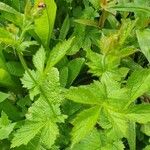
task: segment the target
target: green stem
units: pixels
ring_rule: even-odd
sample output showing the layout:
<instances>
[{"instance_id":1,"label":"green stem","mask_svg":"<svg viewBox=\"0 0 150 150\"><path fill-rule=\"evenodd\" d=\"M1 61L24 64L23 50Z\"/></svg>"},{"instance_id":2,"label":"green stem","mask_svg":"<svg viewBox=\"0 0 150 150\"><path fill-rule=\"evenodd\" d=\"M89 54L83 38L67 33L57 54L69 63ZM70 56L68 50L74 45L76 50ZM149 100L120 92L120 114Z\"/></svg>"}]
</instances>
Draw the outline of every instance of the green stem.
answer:
<instances>
[{"instance_id":1,"label":"green stem","mask_svg":"<svg viewBox=\"0 0 150 150\"><path fill-rule=\"evenodd\" d=\"M20 43L23 41L25 35L28 30L28 29L32 23L33 22L28 22L25 26L24 24L24 29L23 29L19 39Z\"/></svg>"},{"instance_id":2,"label":"green stem","mask_svg":"<svg viewBox=\"0 0 150 150\"><path fill-rule=\"evenodd\" d=\"M102 0L101 2L100 0L100 4L102 7L102 13L99 20L99 27L102 28L104 27L104 24L106 20L107 14L106 10L103 8L103 7L107 5L107 0Z\"/></svg>"},{"instance_id":3,"label":"green stem","mask_svg":"<svg viewBox=\"0 0 150 150\"><path fill-rule=\"evenodd\" d=\"M27 72L28 74L35 83L38 84L30 72L26 63L21 53L19 52L17 53L21 63L23 67Z\"/></svg>"}]
</instances>

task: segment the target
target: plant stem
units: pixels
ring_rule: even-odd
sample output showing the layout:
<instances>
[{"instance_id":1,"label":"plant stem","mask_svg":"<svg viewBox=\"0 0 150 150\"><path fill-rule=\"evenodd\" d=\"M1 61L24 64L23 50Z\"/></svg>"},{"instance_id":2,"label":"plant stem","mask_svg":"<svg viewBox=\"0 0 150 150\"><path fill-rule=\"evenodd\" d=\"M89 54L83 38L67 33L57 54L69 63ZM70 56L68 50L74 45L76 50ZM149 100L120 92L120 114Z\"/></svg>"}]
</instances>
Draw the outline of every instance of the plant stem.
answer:
<instances>
[{"instance_id":1,"label":"plant stem","mask_svg":"<svg viewBox=\"0 0 150 150\"><path fill-rule=\"evenodd\" d=\"M107 0L103 0L99 2L101 3L100 4L102 7L102 13L99 20L99 27L102 28L104 27L104 24L106 19L107 13L105 9L103 7L107 5Z\"/></svg>"},{"instance_id":2,"label":"plant stem","mask_svg":"<svg viewBox=\"0 0 150 150\"><path fill-rule=\"evenodd\" d=\"M22 65L27 72L28 74L35 83L38 84L34 78L31 74L25 61L21 53L19 52L18 51L18 56Z\"/></svg>"}]
</instances>

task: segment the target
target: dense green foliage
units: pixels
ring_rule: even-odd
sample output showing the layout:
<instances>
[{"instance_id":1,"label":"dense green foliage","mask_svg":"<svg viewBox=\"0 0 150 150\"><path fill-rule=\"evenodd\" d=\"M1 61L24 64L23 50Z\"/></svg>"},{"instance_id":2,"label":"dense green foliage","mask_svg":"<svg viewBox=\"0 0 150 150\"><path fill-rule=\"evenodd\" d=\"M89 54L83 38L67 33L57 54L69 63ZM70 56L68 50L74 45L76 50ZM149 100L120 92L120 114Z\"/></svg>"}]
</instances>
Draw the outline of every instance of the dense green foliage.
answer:
<instances>
[{"instance_id":1,"label":"dense green foliage","mask_svg":"<svg viewBox=\"0 0 150 150\"><path fill-rule=\"evenodd\" d=\"M44 0L1 0L0 3L0 115L0 150L104 150L150 150L150 64L150 0Z\"/></svg>"}]
</instances>

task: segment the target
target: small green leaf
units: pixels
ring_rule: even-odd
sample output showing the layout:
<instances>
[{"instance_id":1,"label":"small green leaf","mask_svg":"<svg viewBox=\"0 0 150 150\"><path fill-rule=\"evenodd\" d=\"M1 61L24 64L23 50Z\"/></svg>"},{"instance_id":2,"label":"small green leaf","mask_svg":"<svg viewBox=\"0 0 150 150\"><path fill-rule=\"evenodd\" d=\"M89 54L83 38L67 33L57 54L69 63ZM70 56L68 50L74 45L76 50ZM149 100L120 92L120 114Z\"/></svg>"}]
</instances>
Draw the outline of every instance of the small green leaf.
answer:
<instances>
[{"instance_id":1,"label":"small green leaf","mask_svg":"<svg viewBox=\"0 0 150 150\"><path fill-rule=\"evenodd\" d=\"M20 62L14 61L10 61L6 63L7 69L10 74L15 76L22 77L22 76L24 72L24 70Z\"/></svg>"},{"instance_id":2,"label":"small green leaf","mask_svg":"<svg viewBox=\"0 0 150 150\"><path fill-rule=\"evenodd\" d=\"M7 139L12 131L13 131L14 127L16 124L17 123L11 123L11 121L9 120L7 115L3 112L2 112L0 120L0 140Z\"/></svg>"},{"instance_id":3,"label":"small green leaf","mask_svg":"<svg viewBox=\"0 0 150 150\"><path fill-rule=\"evenodd\" d=\"M8 31L5 29L1 27L0 28L0 43L2 43L8 45L14 46L16 43L15 39L14 41L14 36Z\"/></svg>"},{"instance_id":4,"label":"small green leaf","mask_svg":"<svg viewBox=\"0 0 150 150\"><path fill-rule=\"evenodd\" d=\"M95 9L100 9L100 4L99 0L89 0L89 2L93 5Z\"/></svg>"},{"instance_id":5,"label":"small green leaf","mask_svg":"<svg viewBox=\"0 0 150 150\"><path fill-rule=\"evenodd\" d=\"M9 97L9 94L1 92L0 93L0 104L2 102Z\"/></svg>"},{"instance_id":6,"label":"small green leaf","mask_svg":"<svg viewBox=\"0 0 150 150\"><path fill-rule=\"evenodd\" d=\"M148 145L142 150L149 150L150 149L150 145Z\"/></svg>"},{"instance_id":7,"label":"small green leaf","mask_svg":"<svg viewBox=\"0 0 150 150\"><path fill-rule=\"evenodd\" d=\"M135 122L130 121L128 124L128 130L127 139L129 144L130 150L135 150L136 148L136 126Z\"/></svg>"},{"instance_id":8,"label":"small green leaf","mask_svg":"<svg viewBox=\"0 0 150 150\"><path fill-rule=\"evenodd\" d=\"M1 68L0 69L0 85L2 85L6 87L14 87L17 85L15 83L12 79L10 74L5 70Z\"/></svg>"},{"instance_id":9,"label":"small green leaf","mask_svg":"<svg viewBox=\"0 0 150 150\"><path fill-rule=\"evenodd\" d=\"M60 80L60 84L63 88L64 87L67 85L68 75L68 67L63 67L60 71L59 76Z\"/></svg>"},{"instance_id":10,"label":"small green leaf","mask_svg":"<svg viewBox=\"0 0 150 150\"><path fill-rule=\"evenodd\" d=\"M84 19L76 19L75 22L83 25L97 27L98 29L99 25L98 27L98 22L92 20Z\"/></svg>"},{"instance_id":11,"label":"small green leaf","mask_svg":"<svg viewBox=\"0 0 150 150\"><path fill-rule=\"evenodd\" d=\"M39 44L35 41L26 41L22 42L22 43L18 45L18 49L22 51L21 52L25 51L28 47L35 45L37 45Z\"/></svg>"},{"instance_id":12,"label":"small green leaf","mask_svg":"<svg viewBox=\"0 0 150 150\"><path fill-rule=\"evenodd\" d=\"M33 122L25 122L27 123L23 126L16 132L12 141L12 143L11 147L14 148L12 147L17 147L23 144L26 145L29 141L35 137L35 135L39 133L39 131L43 128L44 124L41 122L33 123L35 122L31 123Z\"/></svg>"},{"instance_id":13,"label":"small green leaf","mask_svg":"<svg viewBox=\"0 0 150 150\"><path fill-rule=\"evenodd\" d=\"M129 12L133 11L131 12L140 12L145 13L150 16L150 7L145 6L137 5L134 3L127 3L120 5L120 4L113 6L108 7L108 12L110 8L110 10L112 10Z\"/></svg>"},{"instance_id":14,"label":"small green leaf","mask_svg":"<svg viewBox=\"0 0 150 150\"><path fill-rule=\"evenodd\" d=\"M104 86L100 83L101 82L96 81L95 82L89 85L76 87L73 87L66 91L66 98L73 101L79 103L95 105L94 104L100 105L105 101L106 97L105 97L106 95ZM96 91L98 92L95 92Z\"/></svg>"},{"instance_id":15,"label":"small green leaf","mask_svg":"<svg viewBox=\"0 0 150 150\"><path fill-rule=\"evenodd\" d=\"M115 140L120 139L124 137L127 138L128 136L128 122L126 118L125 119L124 114L117 112L114 110L108 109L108 116L110 123L111 121L112 126L111 130L108 130L108 134L107 136L111 138L109 139Z\"/></svg>"},{"instance_id":16,"label":"small green leaf","mask_svg":"<svg viewBox=\"0 0 150 150\"><path fill-rule=\"evenodd\" d=\"M73 148L71 149L74 150L94 150L101 149L101 141L99 132L95 129L93 130L86 136L84 137L86 138L82 138L84 139L79 142L80 143L75 144Z\"/></svg>"},{"instance_id":17,"label":"small green leaf","mask_svg":"<svg viewBox=\"0 0 150 150\"><path fill-rule=\"evenodd\" d=\"M65 39L70 27L70 20L68 15L67 15L64 21L60 30L59 39L61 40L65 40Z\"/></svg>"},{"instance_id":18,"label":"small green leaf","mask_svg":"<svg viewBox=\"0 0 150 150\"><path fill-rule=\"evenodd\" d=\"M1 103L0 104L0 110L3 110L8 116L12 121L18 121L22 119L21 113L19 109L18 108L17 106L16 108L16 104L14 104L11 100L7 99Z\"/></svg>"},{"instance_id":19,"label":"small green leaf","mask_svg":"<svg viewBox=\"0 0 150 150\"><path fill-rule=\"evenodd\" d=\"M150 38L150 30L148 29L142 31L138 30L136 32L137 36L140 47L142 52L145 56L149 62L150 64L150 42L149 44Z\"/></svg>"},{"instance_id":20,"label":"small green leaf","mask_svg":"<svg viewBox=\"0 0 150 150\"><path fill-rule=\"evenodd\" d=\"M45 61L46 57L45 55L46 55L44 50L42 46L33 57L33 63L37 70L38 71L40 72L38 73L42 73L44 69L45 65Z\"/></svg>"},{"instance_id":21,"label":"small green leaf","mask_svg":"<svg viewBox=\"0 0 150 150\"><path fill-rule=\"evenodd\" d=\"M13 8L8 5L4 3L0 2L0 10L3 11L13 14L18 15L21 14Z\"/></svg>"},{"instance_id":22,"label":"small green leaf","mask_svg":"<svg viewBox=\"0 0 150 150\"><path fill-rule=\"evenodd\" d=\"M140 69L135 71L134 71L129 78L127 82L127 87L129 91L129 101L126 107L128 106L140 96L147 92L148 92L149 88L150 90L150 85L146 83L149 83L150 81L150 70L148 69Z\"/></svg>"},{"instance_id":23,"label":"small green leaf","mask_svg":"<svg viewBox=\"0 0 150 150\"><path fill-rule=\"evenodd\" d=\"M150 136L150 121L149 123L142 125L141 130L142 132L148 136Z\"/></svg>"},{"instance_id":24,"label":"small green leaf","mask_svg":"<svg viewBox=\"0 0 150 150\"><path fill-rule=\"evenodd\" d=\"M55 142L56 139L59 134L59 130L57 125L55 123L49 122L42 131L41 136L41 141L42 145L48 149L50 149Z\"/></svg>"},{"instance_id":25,"label":"small green leaf","mask_svg":"<svg viewBox=\"0 0 150 150\"><path fill-rule=\"evenodd\" d=\"M150 114L150 105L148 104L139 104L141 105L137 105L133 107L130 107L128 110L128 114L126 116L130 119L136 122L141 123L146 123L150 122L150 116L149 118Z\"/></svg>"},{"instance_id":26,"label":"small green leaf","mask_svg":"<svg viewBox=\"0 0 150 150\"><path fill-rule=\"evenodd\" d=\"M93 107L89 109L83 111L79 114L78 115L73 121L72 123L74 126L72 132L72 146L77 143L81 141L79 140L82 140L93 128L97 121L99 115L100 107Z\"/></svg>"},{"instance_id":27,"label":"small green leaf","mask_svg":"<svg viewBox=\"0 0 150 150\"><path fill-rule=\"evenodd\" d=\"M54 103L58 103L62 102L63 99L62 92L60 85L59 78L59 73L57 69L55 68L51 68L45 77L43 81L42 79L41 86L44 91L45 95L48 99L49 101Z\"/></svg>"},{"instance_id":28,"label":"small green leaf","mask_svg":"<svg viewBox=\"0 0 150 150\"><path fill-rule=\"evenodd\" d=\"M13 38L13 35L8 31L4 28L0 27L0 38L11 38L9 39Z\"/></svg>"},{"instance_id":29,"label":"small green leaf","mask_svg":"<svg viewBox=\"0 0 150 150\"><path fill-rule=\"evenodd\" d=\"M100 149L103 150L111 150L109 149L114 150L124 150L125 148L125 147L122 141L115 141L112 143L106 143L108 144Z\"/></svg>"},{"instance_id":30,"label":"small green leaf","mask_svg":"<svg viewBox=\"0 0 150 150\"><path fill-rule=\"evenodd\" d=\"M70 48L74 38L70 38L69 40L58 43L52 50L50 53L49 57L48 58L46 69L47 70L56 65L66 54L66 53Z\"/></svg>"},{"instance_id":31,"label":"small green leaf","mask_svg":"<svg viewBox=\"0 0 150 150\"><path fill-rule=\"evenodd\" d=\"M85 61L85 59L83 58L79 58L75 59L69 62L68 65L68 79L67 86L70 86L76 78L80 72Z\"/></svg>"},{"instance_id":32,"label":"small green leaf","mask_svg":"<svg viewBox=\"0 0 150 150\"><path fill-rule=\"evenodd\" d=\"M26 70L25 73L22 79L21 80L22 83L24 88L27 88L29 90L35 87L36 85L36 83L35 83L27 72ZM30 71L32 70L29 70L30 74L34 77L35 80L38 80L38 76L39 77L34 70Z\"/></svg>"},{"instance_id":33,"label":"small green leaf","mask_svg":"<svg viewBox=\"0 0 150 150\"><path fill-rule=\"evenodd\" d=\"M102 72L103 74L105 70L104 67L104 60L103 55L96 53L90 50L89 51L88 49L87 54L86 56L89 61L88 60L87 64L89 67L89 72L97 76L101 76L102 74Z\"/></svg>"},{"instance_id":34,"label":"small green leaf","mask_svg":"<svg viewBox=\"0 0 150 150\"><path fill-rule=\"evenodd\" d=\"M22 27L23 21L23 14L22 14L19 12L15 10L15 9L4 3L0 2L0 5L1 17L7 19L9 21L10 21L19 26Z\"/></svg>"}]
</instances>

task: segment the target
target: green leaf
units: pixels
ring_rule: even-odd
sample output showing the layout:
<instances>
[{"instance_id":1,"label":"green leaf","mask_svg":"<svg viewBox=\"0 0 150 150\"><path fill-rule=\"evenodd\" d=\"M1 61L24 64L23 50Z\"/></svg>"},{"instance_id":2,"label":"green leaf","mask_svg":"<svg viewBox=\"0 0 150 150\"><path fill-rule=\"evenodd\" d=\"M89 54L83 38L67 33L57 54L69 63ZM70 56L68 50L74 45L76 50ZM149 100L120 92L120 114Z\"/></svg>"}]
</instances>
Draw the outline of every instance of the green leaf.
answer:
<instances>
[{"instance_id":1,"label":"green leaf","mask_svg":"<svg viewBox=\"0 0 150 150\"><path fill-rule=\"evenodd\" d=\"M29 75L27 71L25 73L22 79L21 79L23 86L29 90L30 97L33 101L34 96L40 94L44 95L45 98L52 102L61 102L63 98L62 97L60 93L61 93L61 91L59 79L59 73L57 69L52 67L48 68L46 69L48 69L46 73L44 73L45 57L45 52L43 48L40 48L40 49L33 58L33 62L36 68L36 70L29 70L31 76ZM32 75L32 79L31 77ZM33 79L34 77L34 81Z\"/></svg>"},{"instance_id":2,"label":"green leaf","mask_svg":"<svg viewBox=\"0 0 150 150\"><path fill-rule=\"evenodd\" d=\"M56 124L49 122L45 127L42 132L41 135L41 141L42 145L48 149L52 148L51 147L54 143L56 139L59 134L58 126Z\"/></svg>"},{"instance_id":3,"label":"green leaf","mask_svg":"<svg viewBox=\"0 0 150 150\"><path fill-rule=\"evenodd\" d=\"M119 53L116 57L115 54L111 55L104 55L96 53L90 50L88 50L87 53L87 58L89 61L88 60L87 64L89 67L89 72L96 76L101 77L103 74L108 73L112 75L112 76L117 74L119 76L116 77L120 76L118 74L120 74L118 68L119 62L120 64L120 60Z\"/></svg>"},{"instance_id":4,"label":"green leaf","mask_svg":"<svg viewBox=\"0 0 150 150\"><path fill-rule=\"evenodd\" d=\"M47 122L44 126L44 123L36 123L36 124L34 123L26 124L20 129L19 129L15 135L15 137L12 141L12 143L11 147L17 147L23 144L26 145L27 145L28 142L30 145L29 141L35 137L35 135L41 136L37 138L39 138L39 143L37 147L37 148L41 148L45 147L46 149L50 149L54 143L56 139L58 134L59 134L58 128L56 124L49 122ZM41 134L38 134L39 132L41 129Z\"/></svg>"},{"instance_id":5,"label":"green leaf","mask_svg":"<svg viewBox=\"0 0 150 150\"><path fill-rule=\"evenodd\" d=\"M93 5L95 9L99 9L100 8L100 4L99 0L89 0L89 2Z\"/></svg>"},{"instance_id":6,"label":"green leaf","mask_svg":"<svg viewBox=\"0 0 150 150\"><path fill-rule=\"evenodd\" d=\"M149 150L150 149L150 145L148 145L142 150Z\"/></svg>"},{"instance_id":7,"label":"green leaf","mask_svg":"<svg viewBox=\"0 0 150 150\"><path fill-rule=\"evenodd\" d=\"M130 120L140 123L146 123L150 122L150 116L149 118L150 114L150 105L148 104L139 104L141 105L137 105L133 107L130 107L128 110L128 114L126 115Z\"/></svg>"},{"instance_id":8,"label":"green leaf","mask_svg":"<svg viewBox=\"0 0 150 150\"><path fill-rule=\"evenodd\" d=\"M63 122L66 117L67 116L61 115L61 113L59 107L59 105L57 105L53 106L53 107L55 111L56 115L54 114L53 113L47 102L46 103L43 97L40 97L29 109L28 113L26 116L27 120L26 118L25 126L24 124L20 129L18 129L13 138L11 147L17 147L23 144L26 145L28 144L30 140L34 138L38 133L40 137L40 144L47 147L49 150L54 143L58 135L59 134L58 129L56 122Z\"/></svg>"},{"instance_id":9,"label":"green leaf","mask_svg":"<svg viewBox=\"0 0 150 150\"><path fill-rule=\"evenodd\" d=\"M129 91L129 101L126 107L128 106L140 96L147 92L150 88L150 85L146 83L149 83L150 81L150 70L148 69L139 69L141 70L136 70L136 71L132 73L127 82L127 87Z\"/></svg>"},{"instance_id":10,"label":"green leaf","mask_svg":"<svg viewBox=\"0 0 150 150\"><path fill-rule=\"evenodd\" d=\"M100 83L101 82L96 81L95 82L89 85L76 87L72 87L68 90L66 92L66 98L73 101L78 103L89 104L93 104L93 105L95 104L100 105L105 101L106 97L105 97L106 95L104 86Z\"/></svg>"},{"instance_id":11,"label":"green leaf","mask_svg":"<svg viewBox=\"0 0 150 150\"><path fill-rule=\"evenodd\" d=\"M110 144L107 144L107 145L101 148L101 150L111 150L109 149L114 150L124 150L125 148L125 147L122 141L116 141Z\"/></svg>"},{"instance_id":12,"label":"green leaf","mask_svg":"<svg viewBox=\"0 0 150 150\"><path fill-rule=\"evenodd\" d=\"M49 57L48 58L46 69L47 70L49 69L58 63L66 54L66 53L70 48L74 38L72 38L68 39L66 42L66 40L57 44L52 50L50 53Z\"/></svg>"},{"instance_id":13,"label":"green leaf","mask_svg":"<svg viewBox=\"0 0 150 150\"><path fill-rule=\"evenodd\" d=\"M0 111L4 111L12 121L18 121L22 119L22 115L21 117L22 113L21 115L19 108L18 110L18 107L16 107L16 103L15 105L11 100L7 99L1 103L0 104Z\"/></svg>"},{"instance_id":14,"label":"green leaf","mask_svg":"<svg viewBox=\"0 0 150 150\"><path fill-rule=\"evenodd\" d=\"M60 71L59 76L60 80L60 84L63 88L64 87L67 85L68 75L68 67L63 67Z\"/></svg>"},{"instance_id":15,"label":"green leaf","mask_svg":"<svg viewBox=\"0 0 150 150\"><path fill-rule=\"evenodd\" d=\"M3 54L3 49L0 45L0 68L7 69L6 66L6 62L5 58Z\"/></svg>"},{"instance_id":16,"label":"green leaf","mask_svg":"<svg viewBox=\"0 0 150 150\"><path fill-rule=\"evenodd\" d=\"M13 38L13 35L8 31L4 28L0 27L0 38L11 38L9 39Z\"/></svg>"},{"instance_id":17,"label":"green leaf","mask_svg":"<svg viewBox=\"0 0 150 150\"><path fill-rule=\"evenodd\" d=\"M137 36L140 47L142 52L145 56L149 62L150 64L150 43L149 45L150 37L150 30L148 29L142 31L138 30L136 32Z\"/></svg>"},{"instance_id":18,"label":"green leaf","mask_svg":"<svg viewBox=\"0 0 150 150\"><path fill-rule=\"evenodd\" d=\"M1 92L0 93L0 104L2 102L9 97L9 94Z\"/></svg>"},{"instance_id":19,"label":"green leaf","mask_svg":"<svg viewBox=\"0 0 150 150\"><path fill-rule=\"evenodd\" d=\"M83 25L97 27L98 29L99 25L98 27L98 22L92 20L84 19L77 19L73 21L75 21L75 22Z\"/></svg>"},{"instance_id":20,"label":"green leaf","mask_svg":"<svg viewBox=\"0 0 150 150\"><path fill-rule=\"evenodd\" d=\"M75 144L73 148L71 149L74 150L92 150L101 149L101 141L99 132L95 129L93 130L86 136L84 137L86 138L82 138L84 139L80 141L80 143Z\"/></svg>"},{"instance_id":21,"label":"green leaf","mask_svg":"<svg viewBox=\"0 0 150 150\"><path fill-rule=\"evenodd\" d=\"M4 3L0 2L0 10L3 11L13 14L18 15L20 15L20 13L13 8L8 5Z\"/></svg>"},{"instance_id":22,"label":"green leaf","mask_svg":"<svg viewBox=\"0 0 150 150\"><path fill-rule=\"evenodd\" d=\"M121 27L119 31L119 45L121 45L121 46L126 42L128 37L131 35L132 31L134 28L137 22L137 20L130 21L132 20L129 19L125 19L127 20L123 20L122 23Z\"/></svg>"},{"instance_id":23,"label":"green leaf","mask_svg":"<svg viewBox=\"0 0 150 150\"><path fill-rule=\"evenodd\" d=\"M33 106L29 108L28 115L27 113L26 117L28 121L33 121L34 123L39 122L45 122L49 121L54 123L57 122L64 122L64 119L66 119L66 116L61 114L60 105L61 104L56 103L58 104L53 104L53 108L55 112L55 113L54 115L53 111L49 105L45 100L43 96L41 96L33 105Z\"/></svg>"},{"instance_id":24,"label":"green leaf","mask_svg":"<svg viewBox=\"0 0 150 150\"><path fill-rule=\"evenodd\" d=\"M0 28L0 43L2 43L8 45L14 46L16 43L14 39L14 37L10 32L5 29L1 27Z\"/></svg>"},{"instance_id":25,"label":"green leaf","mask_svg":"<svg viewBox=\"0 0 150 150\"><path fill-rule=\"evenodd\" d=\"M103 55L96 53L90 50L88 50L87 53L87 59L90 61L87 62L87 66L88 65L90 69L89 72L92 73L97 76L101 76L104 71L105 71L104 66L104 60Z\"/></svg>"},{"instance_id":26,"label":"green leaf","mask_svg":"<svg viewBox=\"0 0 150 150\"><path fill-rule=\"evenodd\" d=\"M110 129L112 126L111 122L110 122L107 110L104 108L102 108L100 112L100 116L97 123L99 124L101 128L106 129Z\"/></svg>"},{"instance_id":27,"label":"green leaf","mask_svg":"<svg viewBox=\"0 0 150 150\"><path fill-rule=\"evenodd\" d=\"M12 139L12 143L11 147L13 147L11 148L19 146L23 144L26 145L30 140L34 138L36 134L38 134L39 131L43 128L44 124L45 123L40 122L34 123L31 122L27 123L26 121L26 124L18 130L17 131L14 136L13 141Z\"/></svg>"},{"instance_id":28,"label":"green leaf","mask_svg":"<svg viewBox=\"0 0 150 150\"><path fill-rule=\"evenodd\" d=\"M46 56L44 55L46 55L44 50L42 46L33 57L33 63L37 70L38 71L40 72L38 73L42 73L44 69Z\"/></svg>"},{"instance_id":29,"label":"green leaf","mask_svg":"<svg viewBox=\"0 0 150 150\"><path fill-rule=\"evenodd\" d=\"M110 8L110 10L112 10L129 12L133 11L131 12L140 12L145 13L150 16L150 7L137 5L134 3L127 3L120 5L120 4L113 6L108 7L108 12Z\"/></svg>"},{"instance_id":30,"label":"green leaf","mask_svg":"<svg viewBox=\"0 0 150 150\"><path fill-rule=\"evenodd\" d=\"M24 88L27 88L29 90L34 88L35 86L36 88L36 83L35 83L27 72L26 70L25 73L22 79L21 80L22 83ZM29 70L30 74L34 77L34 79L38 81L39 75L33 70Z\"/></svg>"},{"instance_id":31,"label":"green leaf","mask_svg":"<svg viewBox=\"0 0 150 150\"><path fill-rule=\"evenodd\" d=\"M27 145L24 145L14 148L14 150L47 150L41 145L40 141L40 138L38 134L36 137L35 135L35 138L30 141Z\"/></svg>"},{"instance_id":32,"label":"green leaf","mask_svg":"<svg viewBox=\"0 0 150 150\"><path fill-rule=\"evenodd\" d=\"M10 74L15 76L22 77L22 76L24 72L24 70L20 62L14 61L10 61L6 63L7 69Z\"/></svg>"},{"instance_id":33,"label":"green leaf","mask_svg":"<svg viewBox=\"0 0 150 150\"><path fill-rule=\"evenodd\" d=\"M59 39L61 40L65 40L65 39L70 27L70 20L68 14L65 19L64 20L64 21L60 30Z\"/></svg>"},{"instance_id":34,"label":"green leaf","mask_svg":"<svg viewBox=\"0 0 150 150\"><path fill-rule=\"evenodd\" d=\"M106 73L102 76L101 81L105 86L107 95L107 99L106 99L108 103L109 106L114 108L115 111L121 112L123 111L126 104L128 103L129 99L128 93L129 91L125 88L126 87L122 88L120 82L116 81L110 74Z\"/></svg>"},{"instance_id":35,"label":"green leaf","mask_svg":"<svg viewBox=\"0 0 150 150\"><path fill-rule=\"evenodd\" d=\"M57 69L55 68L50 68L52 69L48 70L47 74L42 74L42 75L37 72L36 73L33 69L32 71L29 70L32 76L34 77L35 81L31 78L27 72L25 72L25 73L22 79L21 79L23 86L24 87L28 89L30 93L30 97L33 101L34 96L36 96L38 94L42 94L42 93L46 96L49 101L54 102L60 102L62 101L61 92L60 84L59 79L59 73ZM42 87L42 92L41 90Z\"/></svg>"},{"instance_id":36,"label":"green leaf","mask_svg":"<svg viewBox=\"0 0 150 150\"><path fill-rule=\"evenodd\" d=\"M45 9L44 7L42 13L42 14L39 18L35 19L35 31L37 35L38 35L41 40L42 43L44 47L48 48L49 46L50 39L51 37L51 33L52 33L55 20L56 10L57 8L54 0L43 0L42 3L43 1L46 5ZM42 1L40 0L35 0L35 8L38 9L38 4Z\"/></svg>"},{"instance_id":37,"label":"green leaf","mask_svg":"<svg viewBox=\"0 0 150 150\"><path fill-rule=\"evenodd\" d=\"M93 107L89 109L83 111L79 114L78 115L73 121L72 123L74 126L72 132L72 146L77 143L81 141L79 140L82 140L93 128L97 121L99 115L100 107Z\"/></svg>"},{"instance_id":38,"label":"green leaf","mask_svg":"<svg viewBox=\"0 0 150 150\"><path fill-rule=\"evenodd\" d=\"M136 148L136 126L135 122L130 121L128 124L128 130L127 139L129 144L130 150L135 150Z\"/></svg>"},{"instance_id":39,"label":"green leaf","mask_svg":"<svg viewBox=\"0 0 150 150\"><path fill-rule=\"evenodd\" d=\"M7 139L12 131L13 131L14 127L16 124L17 123L11 123L11 121L9 120L7 115L3 112L1 113L0 124L0 140Z\"/></svg>"},{"instance_id":40,"label":"green leaf","mask_svg":"<svg viewBox=\"0 0 150 150\"><path fill-rule=\"evenodd\" d=\"M11 78L10 74L5 70L1 68L0 69L0 85L7 87L14 87L17 85L15 83Z\"/></svg>"},{"instance_id":41,"label":"green leaf","mask_svg":"<svg viewBox=\"0 0 150 150\"><path fill-rule=\"evenodd\" d=\"M117 112L114 111L116 110L107 109L108 111L109 121L111 122L112 126L111 130L109 131L108 132L107 136L111 138L113 141L113 139L115 140L120 139L124 137L126 137L127 139L128 135L128 122L124 115L124 114Z\"/></svg>"},{"instance_id":42,"label":"green leaf","mask_svg":"<svg viewBox=\"0 0 150 150\"><path fill-rule=\"evenodd\" d=\"M70 86L76 78L80 72L85 61L85 59L83 58L77 58L73 60L68 63L68 79L67 86Z\"/></svg>"},{"instance_id":43,"label":"green leaf","mask_svg":"<svg viewBox=\"0 0 150 150\"><path fill-rule=\"evenodd\" d=\"M35 41L26 41L22 42L22 43L18 45L18 49L22 51L23 52L24 51L31 46L37 45L39 44Z\"/></svg>"},{"instance_id":44,"label":"green leaf","mask_svg":"<svg viewBox=\"0 0 150 150\"><path fill-rule=\"evenodd\" d=\"M131 47L126 47L120 50L120 54L119 54L121 58L127 57L128 56L138 51L134 46L129 46ZM117 53L117 55L118 55L118 54Z\"/></svg>"},{"instance_id":45,"label":"green leaf","mask_svg":"<svg viewBox=\"0 0 150 150\"><path fill-rule=\"evenodd\" d=\"M150 136L150 121L149 123L142 125L141 130L142 132L148 136Z\"/></svg>"},{"instance_id":46,"label":"green leaf","mask_svg":"<svg viewBox=\"0 0 150 150\"><path fill-rule=\"evenodd\" d=\"M48 98L50 102L59 103L61 103L62 102L64 98L63 99L62 91L59 80L59 73L57 69L55 68L51 68L47 74L44 78L44 80L42 80L40 85L44 92L44 95ZM42 91L41 95L43 93Z\"/></svg>"},{"instance_id":47,"label":"green leaf","mask_svg":"<svg viewBox=\"0 0 150 150\"><path fill-rule=\"evenodd\" d=\"M15 10L15 9L4 3L0 2L0 5L1 17L7 19L9 21L13 22L15 24L20 26L21 27L22 27L23 21L23 14L22 14L19 12Z\"/></svg>"}]
</instances>

